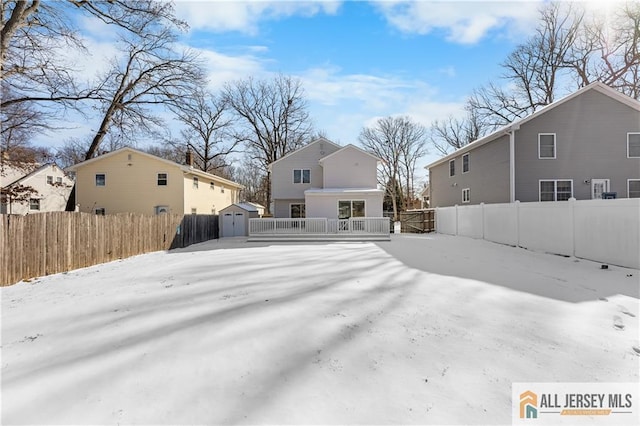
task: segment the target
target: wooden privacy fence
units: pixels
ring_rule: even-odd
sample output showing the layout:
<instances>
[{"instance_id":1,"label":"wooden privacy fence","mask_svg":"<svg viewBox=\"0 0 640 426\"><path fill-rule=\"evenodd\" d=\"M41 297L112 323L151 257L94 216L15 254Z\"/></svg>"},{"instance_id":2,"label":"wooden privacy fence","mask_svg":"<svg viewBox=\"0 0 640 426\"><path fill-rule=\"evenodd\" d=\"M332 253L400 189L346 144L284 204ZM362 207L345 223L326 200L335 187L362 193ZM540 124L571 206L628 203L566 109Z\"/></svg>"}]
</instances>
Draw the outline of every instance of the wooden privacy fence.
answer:
<instances>
[{"instance_id":1,"label":"wooden privacy fence","mask_svg":"<svg viewBox=\"0 0 640 426\"><path fill-rule=\"evenodd\" d=\"M427 209L425 210L417 210L405 211L400 213L401 231L403 233L423 233L435 231L435 209Z\"/></svg>"},{"instance_id":2,"label":"wooden privacy fence","mask_svg":"<svg viewBox=\"0 0 640 426\"><path fill-rule=\"evenodd\" d=\"M62 272L150 252L182 247L211 239L218 238L218 215L191 215L183 216L166 214L154 216L129 213L102 216L86 213L62 212L52 212L20 216L0 215L0 286L10 285L24 279Z\"/></svg>"}]
</instances>

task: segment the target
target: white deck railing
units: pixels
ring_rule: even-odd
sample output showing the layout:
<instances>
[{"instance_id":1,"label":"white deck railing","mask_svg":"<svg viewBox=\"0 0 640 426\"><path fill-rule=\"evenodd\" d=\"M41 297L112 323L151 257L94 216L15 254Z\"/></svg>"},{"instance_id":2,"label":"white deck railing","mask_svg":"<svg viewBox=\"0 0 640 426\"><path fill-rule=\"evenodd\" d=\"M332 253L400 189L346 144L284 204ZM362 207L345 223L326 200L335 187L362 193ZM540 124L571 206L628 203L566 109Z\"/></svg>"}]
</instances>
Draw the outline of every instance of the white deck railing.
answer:
<instances>
[{"instance_id":1,"label":"white deck railing","mask_svg":"<svg viewBox=\"0 0 640 426\"><path fill-rule=\"evenodd\" d=\"M283 218L271 218L249 219L249 236L284 235L313 235L348 234L389 235L390 231L390 223L388 218L358 217L360 218L340 219L312 218L295 219Z\"/></svg>"}]
</instances>

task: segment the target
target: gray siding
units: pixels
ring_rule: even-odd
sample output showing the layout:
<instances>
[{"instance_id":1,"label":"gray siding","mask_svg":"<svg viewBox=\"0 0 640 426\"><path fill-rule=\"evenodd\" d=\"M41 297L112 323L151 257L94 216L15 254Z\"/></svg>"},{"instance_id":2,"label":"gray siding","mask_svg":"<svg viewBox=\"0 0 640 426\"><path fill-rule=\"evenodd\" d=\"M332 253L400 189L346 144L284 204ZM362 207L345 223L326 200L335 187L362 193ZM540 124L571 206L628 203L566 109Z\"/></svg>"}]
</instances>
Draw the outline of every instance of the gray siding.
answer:
<instances>
[{"instance_id":1,"label":"gray siding","mask_svg":"<svg viewBox=\"0 0 640 426\"><path fill-rule=\"evenodd\" d=\"M616 192L619 198L627 197L627 179L640 179L640 158L627 158L627 132L640 132L640 112L595 90L589 90L522 125L516 133L515 155L516 161L516 199L524 202L539 201L539 179L573 179L574 197L578 199L591 199L591 186L584 182L592 179L610 179L611 191ZM556 133L556 159L538 159L538 133Z\"/></svg>"},{"instance_id":2,"label":"gray siding","mask_svg":"<svg viewBox=\"0 0 640 426\"><path fill-rule=\"evenodd\" d=\"M322 165L324 176L323 188L369 188L373 189L377 188L377 159L353 147L346 147L337 154L330 157L323 161Z\"/></svg>"},{"instance_id":3,"label":"gray siding","mask_svg":"<svg viewBox=\"0 0 640 426\"><path fill-rule=\"evenodd\" d=\"M500 203L509 202L509 136L505 135L491 142L469 151L469 169L468 173L463 173L462 154L455 157L455 176L449 177L449 162L447 161L430 169L430 180L431 200L430 207L441 207L455 205L462 205L462 190L468 187L470 195L470 204L489 203Z\"/></svg>"},{"instance_id":4,"label":"gray siding","mask_svg":"<svg viewBox=\"0 0 640 426\"><path fill-rule=\"evenodd\" d=\"M271 172L272 198L274 201L280 199L304 199L304 191L311 188L322 188L323 184L323 170L319 163L320 158L325 157L341 148L327 141L318 140L272 164ZM293 184L293 169L310 169L310 184Z\"/></svg>"}]
</instances>

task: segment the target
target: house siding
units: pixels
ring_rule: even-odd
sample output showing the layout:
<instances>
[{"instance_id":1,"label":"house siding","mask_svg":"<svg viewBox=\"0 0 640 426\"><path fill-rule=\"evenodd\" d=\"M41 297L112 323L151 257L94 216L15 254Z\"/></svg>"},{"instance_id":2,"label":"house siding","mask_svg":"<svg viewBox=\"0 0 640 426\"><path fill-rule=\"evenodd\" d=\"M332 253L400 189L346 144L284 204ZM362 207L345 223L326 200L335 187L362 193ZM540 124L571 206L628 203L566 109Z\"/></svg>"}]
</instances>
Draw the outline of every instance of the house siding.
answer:
<instances>
[{"instance_id":1,"label":"house siding","mask_svg":"<svg viewBox=\"0 0 640 426\"><path fill-rule=\"evenodd\" d=\"M275 205L279 199L304 199L304 191L311 188L321 188L323 184L323 170L319 163L320 159L340 149L340 147L322 139L320 139L281 159L272 165L271 174L272 196ZM310 183L306 184L301 183L297 184L293 184L293 169L310 169ZM277 217L288 217L288 211L286 216L279 216L274 209L274 215Z\"/></svg>"},{"instance_id":2,"label":"house siding","mask_svg":"<svg viewBox=\"0 0 640 426\"><path fill-rule=\"evenodd\" d=\"M307 213L307 217L318 217L332 219L338 219L338 201L360 200L365 201L365 217L383 217L382 205L383 203L383 191L373 193L371 192L364 193L324 194L308 194L306 207Z\"/></svg>"},{"instance_id":3,"label":"house siding","mask_svg":"<svg viewBox=\"0 0 640 426\"><path fill-rule=\"evenodd\" d=\"M273 213L274 217L279 218L290 218L290 204L305 204L305 200L304 197L300 199L280 199L274 201L274 209ZM305 210L307 206L305 205Z\"/></svg>"},{"instance_id":4,"label":"house siding","mask_svg":"<svg viewBox=\"0 0 640 426\"><path fill-rule=\"evenodd\" d=\"M190 214L194 208L197 214L217 214L221 210L238 201L238 190L229 186L223 184L213 179L208 179L198 175L198 188L193 188L193 179L194 175L188 174L184 174L184 214ZM214 184L213 190L211 187L212 180ZM221 191L224 186L224 192Z\"/></svg>"},{"instance_id":5,"label":"house siding","mask_svg":"<svg viewBox=\"0 0 640 426\"><path fill-rule=\"evenodd\" d=\"M469 204L509 202L509 136L505 135L493 141L468 152L469 156L469 172L463 173L462 153L455 157L455 176L449 176L449 161L430 168L430 207L441 207L462 204L462 190L468 187L470 196Z\"/></svg>"},{"instance_id":6,"label":"house siding","mask_svg":"<svg viewBox=\"0 0 640 426\"><path fill-rule=\"evenodd\" d=\"M590 90L556 107L549 113L540 115L524 124L516 131L515 158L516 185L515 189L516 199L523 202L539 201L539 179L573 179L573 196L578 199L591 199L591 185L584 182L593 179L610 179L610 191L616 192L619 198L627 197L627 179L640 179L640 158L627 158L627 132L640 132L640 112L596 90ZM556 159L538 159L538 133L556 133Z\"/></svg>"},{"instance_id":7,"label":"house siding","mask_svg":"<svg viewBox=\"0 0 640 426\"><path fill-rule=\"evenodd\" d=\"M49 165L42 168L33 174L22 179L18 184L33 188L37 193L31 195L29 198L40 199L40 210L30 210L30 201L19 202L3 203L0 207L0 213L5 214L9 213L21 215L65 210L67 201L74 183L72 180L67 177L61 169L54 165ZM54 184L58 178L62 178L62 184L56 184L52 185L47 182L47 176L52 176ZM19 173L14 173L12 176L14 180L19 178Z\"/></svg>"},{"instance_id":8,"label":"house siding","mask_svg":"<svg viewBox=\"0 0 640 426\"><path fill-rule=\"evenodd\" d=\"M324 173L323 188L377 188L377 159L352 147L347 147L341 151L339 155L334 155L322 161L322 166Z\"/></svg>"}]
</instances>

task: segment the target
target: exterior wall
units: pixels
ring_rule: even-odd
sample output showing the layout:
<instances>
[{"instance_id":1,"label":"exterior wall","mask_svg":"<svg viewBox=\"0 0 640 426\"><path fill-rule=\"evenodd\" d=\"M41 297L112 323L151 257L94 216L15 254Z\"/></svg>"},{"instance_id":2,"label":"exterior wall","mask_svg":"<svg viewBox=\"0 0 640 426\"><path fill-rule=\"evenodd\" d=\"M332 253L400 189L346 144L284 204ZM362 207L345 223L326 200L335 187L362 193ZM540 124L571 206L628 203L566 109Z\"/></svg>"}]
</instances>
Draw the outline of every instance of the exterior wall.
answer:
<instances>
[{"instance_id":1,"label":"exterior wall","mask_svg":"<svg viewBox=\"0 0 640 426\"><path fill-rule=\"evenodd\" d=\"M340 147L328 141L321 139L304 147L272 164L271 173L272 197L274 202L280 199L303 199L305 190L312 188L321 188L323 184L323 170L319 163L320 159L340 149ZM310 169L310 184L293 184L293 169ZM277 209L274 208L274 217L288 217L288 212L286 216L277 215Z\"/></svg>"},{"instance_id":2,"label":"exterior wall","mask_svg":"<svg viewBox=\"0 0 640 426\"><path fill-rule=\"evenodd\" d=\"M135 212L145 214L155 214L155 206L169 206L169 213L184 214L184 205L183 196L185 179L178 165L173 165L130 151L122 151L99 161L95 161L78 168L76 180L76 201L81 212L93 212L97 208L105 208L107 214L126 212ZM168 173L168 181L166 186L157 186L157 173ZM95 185L95 177L97 173L105 173L105 186L101 187Z\"/></svg>"},{"instance_id":3,"label":"exterior wall","mask_svg":"<svg viewBox=\"0 0 640 426\"><path fill-rule=\"evenodd\" d=\"M40 200L40 210L30 210L30 204L28 200L20 203L12 202L11 205L3 204L0 213L7 213L24 215L43 212L60 211L64 211L66 207L66 203L74 183L60 168L54 165L50 165L41 169L19 182L22 185L30 187L38 192L29 197ZM47 183L47 176L51 176L54 183L53 185ZM62 184L57 184L57 178L62 178Z\"/></svg>"},{"instance_id":4,"label":"exterior wall","mask_svg":"<svg viewBox=\"0 0 640 426\"><path fill-rule=\"evenodd\" d=\"M595 90L589 90L522 125L516 132L515 152L516 192L516 200L525 201L539 201L539 179L573 179L573 194L576 199L591 199L591 185L584 182L593 179L610 179L610 191L617 192L617 198L627 198L627 179L640 179L640 158L627 158L627 132L640 132L640 112ZM538 159L538 133L556 133L556 159Z\"/></svg>"},{"instance_id":5,"label":"exterior wall","mask_svg":"<svg viewBox=\"0 0 640 426\"><path fill-rule=\"evenodd\" d=\"M222 209L229 206L234 203L238 202L238 189L223 184L218 181L198 175L184 174L184 214L191 214L195 208L197 214L216 214ZM198 188L193 188L193 176L198 177ZM210 188L212 180L214 184L214 188Z\"/></svg>"},{"instance_id":6,"label":"exterior wall","mask_svg":"<svg viewBox=\"0 0 640 426\"><path fill-rule=\"evenodd\" d=\"M277 218L290 218L290 204L306 204L304 198L302 199L284 199L274 200L274 207L273 216ZM305 217L312 217L308 215L308 209ZM308 206L305 206L305 210L306 210Z\"/></svg>"},{"instance_id":7,"label":"exterior wall","mask_svg":"<svg viewBox=\"0 0 640 426\"><path fill-rule=\"evenodd\" d=\"M383 217L382 205L383 203L383 191L376 192L356 193L344 193L340 194L334 193L323 193L307 194L306 201L306 217L311 218L319 218L338 219L338 202L341 200L365 200L365 217Z\"/></svg>"},{"instance_id":8,"label":"exterior wall","mask_svg":"<svg viewBox=\"0 0 640 426\"><path fill-rule=\"evenodd\" d=\"M469 188L470 198L469 204L509 202L509 136L505 135L491 142L469 151L469 169L468 173L463 173L462 154L457 156L453 159L455 163L455 176L449 177L449 161L445 162L429 169L430 201L430 207L442 207L456 205L462 205L462 189Z\"/></svg>"},{"instance_id":9,"label":"exterior wall","mask_svg":"<svg viewBox=\"0 0 640 426\"><path fill-rule=\"evenodd\" d=\"M323 188L377 188L377 160L369 155L352 147L346 147L336 154L322 161L322 166L324 175Z\"/></svg>"}]
</instances>

